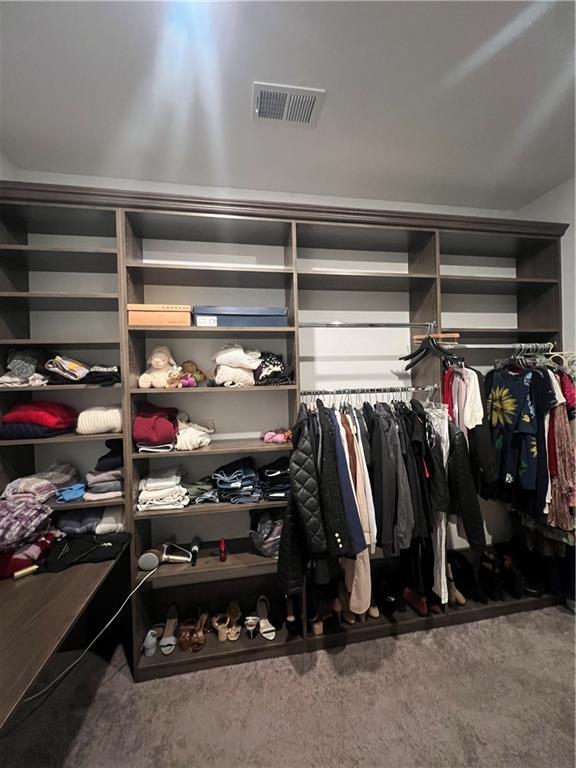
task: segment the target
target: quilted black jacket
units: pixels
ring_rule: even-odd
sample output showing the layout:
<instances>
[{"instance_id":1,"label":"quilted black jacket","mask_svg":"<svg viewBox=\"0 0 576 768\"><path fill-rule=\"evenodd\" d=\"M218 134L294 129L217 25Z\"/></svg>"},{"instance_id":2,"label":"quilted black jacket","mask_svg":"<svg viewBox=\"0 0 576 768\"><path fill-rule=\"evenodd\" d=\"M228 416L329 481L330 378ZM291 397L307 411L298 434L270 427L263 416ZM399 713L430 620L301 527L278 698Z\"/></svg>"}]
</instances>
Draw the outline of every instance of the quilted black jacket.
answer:
<instances>
[{"instance_id":1,"label":"quilted black jacket","mask_svg":"<svg viewBox=\"0 0 576 768\"><path fill-rule=\"evenodd\" d=\"M278 565L278 577L282 590L286 596L295 595L302 592L304 578L305 560L305 544L294 502L290 498L284 517L280 543Z\"/></svg>"},{"instance_id":2,"label":"quilted black jacket","mask_svg":"<svg viewBox=\"0 0 576 768\"><path fill-rule=\"evenodd\" d=\"M309 556L324 554L327 550L327 544L322 515L319 486L314 452L308 424L308 415L306 407L302 405L295 425L292 431L293 449L289 462L290 478L292 494L301 526L306 541L307 551Z\"/></svg>"}]
</instances>

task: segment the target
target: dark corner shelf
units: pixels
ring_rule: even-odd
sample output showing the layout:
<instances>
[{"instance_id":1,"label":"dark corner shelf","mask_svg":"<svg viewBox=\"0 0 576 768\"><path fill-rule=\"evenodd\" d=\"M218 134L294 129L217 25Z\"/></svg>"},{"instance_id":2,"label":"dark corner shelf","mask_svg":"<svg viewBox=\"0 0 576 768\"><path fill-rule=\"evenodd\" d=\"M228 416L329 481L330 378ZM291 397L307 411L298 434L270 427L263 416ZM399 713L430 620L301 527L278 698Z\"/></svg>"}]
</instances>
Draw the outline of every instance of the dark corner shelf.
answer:
<instances>
[{"instance_id":1,"label":"dark corner shelf","mask_svg":"<svg viewBox=\"0 0 576 768\"><path fill-rule=\"evenodd\" d=\"M220 440L216 440L204 447L189 451L173 451L161 453L137 452L133 452L132 458L136 460L152 460L162 458L171 458L173 459L182 457L206 455L222 455L262 453L283 451L284 452L292 450L292 443L279 444L267 443L257 438L237 438L239 439Z\"/></svg>"},{"instance_id":2,"label":"dark corner shelf","mask_svg":"<svg viewBox=\"0 0 576 768\"><path fill-rule=\"evenodd\" d=\"M143 262L128 262L126 266L148 284L170 286L175 285L231 287L282 288L293 275L293 269L286 267L276 267L232 265L225 264L205 265L170 264Z\"/></svg>"},{"instance_id":3,"label":"dark corner shelf","mask_svg":"<svg viewBox=\"0 0 576 768\"><path fill-rule=\"evenodd\" d=\"M83 311L110 310L117 309L119 299L118 294L106 293L99 293L45 292L1 291L0 296L0 301L8 301L17 306L25 306L34 311Z\"/></svg>"},{"instance_id":4,"label":"dark corner shelf","mask_svg":"<svg viewBox=\"0 0 576 768\"><path fill-rule=\"evenodd\" d=\"M101 273L113 273L117 271L117 249L99 248L93 249L87 248L7 244L0 244L0 260L12 266L22 265L33 271L50 272L78 272Z\"/></svg>"},{"instance_id":5,"label":"dark corner shelf","mask_svg":"<svg viewBox=\"0 0 576 768\"><path fill-rule=\"evenodd\" d=\"M255 510L281 509L286 507L287 501L262 501L252 504L210 503L196 504L192 503L181 509L150 509L143 512L134 511L134 516L135 520L144 520L161 517L168 517L181 518L186 517L209 516L217 514Z\"/></svg>"}]
</instances>

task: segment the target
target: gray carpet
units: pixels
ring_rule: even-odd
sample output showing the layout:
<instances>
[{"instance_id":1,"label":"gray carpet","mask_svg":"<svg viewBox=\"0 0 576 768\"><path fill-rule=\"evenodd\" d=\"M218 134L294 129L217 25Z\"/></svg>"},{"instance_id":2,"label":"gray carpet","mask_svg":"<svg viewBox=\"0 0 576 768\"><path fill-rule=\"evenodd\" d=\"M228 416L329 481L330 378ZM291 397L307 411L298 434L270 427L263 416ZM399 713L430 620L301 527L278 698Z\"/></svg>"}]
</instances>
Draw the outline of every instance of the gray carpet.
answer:
<instances>
[{"instance_id":1,"label":"gray carpet","mask_svg":"<svg viewBox=\"0 0 576 768\"><path fill-rule=\"evenodd\" d=\"M551 608L477 623L355 645L336 651L246 664L133 685L121 651L116 652L110 667L96 656L87 657L42 706L30 713L22 709L17 719L22 722L0 741L0 764L12 768L226 768L241 766L256 768L330 768L337 766L408 768L452 768L482 766L493 768L571 768L574 764L574 617L564 608Z\"/></svg>"}]
</instances>

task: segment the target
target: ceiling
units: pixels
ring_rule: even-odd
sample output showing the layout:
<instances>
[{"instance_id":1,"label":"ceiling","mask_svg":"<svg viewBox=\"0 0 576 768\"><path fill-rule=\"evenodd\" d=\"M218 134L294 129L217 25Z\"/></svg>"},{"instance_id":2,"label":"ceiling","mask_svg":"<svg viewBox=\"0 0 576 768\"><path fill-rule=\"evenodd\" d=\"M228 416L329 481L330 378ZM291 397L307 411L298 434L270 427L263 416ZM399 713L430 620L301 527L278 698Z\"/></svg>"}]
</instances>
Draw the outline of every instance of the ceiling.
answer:
<instances>
[{"instance_id":1,"label":"ceiling","mask_svg":"<svg viewBox=\"0 0 576 768\"><path fill-rule=\"evenodd\" d=\"M5 2L0 4L0 150L19 169L195 185L508 209L520 207L574 175L574 6L572 2L337 2L177 3L163 2ZM327 89L316 129L251 121L251 88L255 80Z\"/></svg>"}]
</instances>

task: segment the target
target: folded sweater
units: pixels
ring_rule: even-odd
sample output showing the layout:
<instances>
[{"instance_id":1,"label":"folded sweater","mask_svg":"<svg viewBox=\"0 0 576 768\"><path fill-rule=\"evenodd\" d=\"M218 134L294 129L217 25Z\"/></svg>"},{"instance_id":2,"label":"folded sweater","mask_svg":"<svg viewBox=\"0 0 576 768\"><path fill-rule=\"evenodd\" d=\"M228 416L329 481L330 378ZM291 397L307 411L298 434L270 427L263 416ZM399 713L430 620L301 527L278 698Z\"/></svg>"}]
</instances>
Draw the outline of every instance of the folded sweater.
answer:
<instances>
[{"instance_id":1,"label":"folded sweater","mask_svg":"<svg viewBox=\"0 0 576 768\"><path fill-rule=\"evenodd\" d=\"M261 352L254 350L245 350L242 345L233 344L225 345L213 358L217 365L221 365L254 370L261 364Z\"/></svg>"},{"instance_id":2,"label":"folded sweater","mask_svg":"<svg viewBox=\"0 0 576 768\"><path fill-rule=\"evenodd\" d=\"M5 440L29 439L48 438L72 432L74 427L59 429L54 429L36 424L30 423L2 423L0 426L0 439Z\"/></svg>"},{"instance_id":3,"label":"folded sweater","mask_svg":"<svg viewBox=\"0 0 576 768\"><path fill-rule=\"evenodd\" d=\"M122 491L124 486L123 481L121 480L111 480L109 481L103 481L105 482L91 484L88 489L91 493L95 493L100 494L115 491Z\"/></svg>"},{"instance_id":4,"label":"folded sweater","mask_svg":"<svg viewBox=\"0 0 576 768\"><path fill-rule=\"evenodd\" d=\"M152 446L173 443L176 435L177 427L176 421L178 412L176 408L172 408L168 407L164 408L155 406L149 403L145 403L140 409L134 421L133 428L133 438L135 442L139 444Z\"/></svg>"},{"instance_id":5,"label":"folded sweater","mask_svg":"<svg viewBox=\"0 0 576 768\"><path fill-rule=\"evenodd\" d=\"M122 410L120 406L108 407L98 406L83 410L78 414L78 418L76 430L79 434L99 434L111 432L122 432Z\"/></svg>"},{"instance_id":6,"label":"folded sweater","mask_svg":"<svg viewBox=\"0 0 576 768\"><path fill-rule=\"evenodd\" d=\"M123 494L123 491L111 491L103 493L95 493L91 491L87 491L84 495L84 501L99 501L112 500L122 498Z\"/></svg>"},{"instance_id":7,"label":"folded sweater","mask_svg":"<svg viewBox=\"0 0 576 768\"><path fill-rule=\"evenodd\" d=\"M154 490L167 488L171 488L179 484L181 480L181 474L176 466L172 466L165 469L156 471L147 477L140 480L139 485L139 490Z\"/></svg>"},{"instance_id":8,"label":"folded sweater","mask_svg":"<svg viewBox=\"0 0 576 768\"><path fill-rule=\"evenodd\" d=\"M88 472L86 475L86 484L90 486L98 483L124 479L123 478L124 473L122 468L118 468L107 471L100 472L94 471Z\"/></svg>"},{"instance_id":9,"label":"folded sweater","mask_svg":"<svg viewBox=\"0 0 576 768\"><path fill-rule=\"evenodd\" d=\"M33 402L20 403L13 407L3 418L3 424L33 424L55 430L68 429L73 429L76 424L78 415L76 410L64 404L46 401L37 401Z\"/></svg>"},{"instance_id":10,"label":"folded sweater","mask_svg":"<svg viewBox=\"0 0 576 768\"><path fill-rule=\"evenodd\" d=\"M123 532L125 528L124 521L123 507L106 507L103 512L100 522L96 526L95 533L101 535L118 533Z\"/></svg>"}]
</instances>

